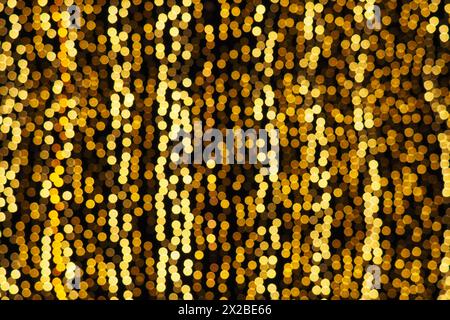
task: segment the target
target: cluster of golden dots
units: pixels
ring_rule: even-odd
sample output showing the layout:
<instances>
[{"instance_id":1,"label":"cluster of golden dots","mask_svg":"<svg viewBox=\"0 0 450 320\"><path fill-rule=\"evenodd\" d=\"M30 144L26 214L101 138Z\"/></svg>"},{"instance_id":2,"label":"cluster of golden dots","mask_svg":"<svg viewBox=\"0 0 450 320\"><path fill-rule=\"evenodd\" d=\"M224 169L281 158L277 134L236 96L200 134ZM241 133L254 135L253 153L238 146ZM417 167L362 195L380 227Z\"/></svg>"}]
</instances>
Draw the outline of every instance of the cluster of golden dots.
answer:
<instances>
[{"instance_id":1,"label":"cluster of golden dots","mask_svg":"<svg viewBox=\"0 0 450 320\"><path fill-rule=\"evenodd\" d=\"M450 157L449 26L450 4L444 0L151 0L0 0L0 299L450 299ZM181 128L192 133L194 121L202 121L204 128L278 129L280 134L280 168L276 174L260 175L259 164L174 164L169 158L174 136ZM68 9L73 4L80 9L80 28L73 27ZM372 285L369 267L380 270L379 289ZM377 28L368 28L376 5L381 14ZM80 277L79 287L67 285L78 269Z\"/></svg>"}]
</instances>

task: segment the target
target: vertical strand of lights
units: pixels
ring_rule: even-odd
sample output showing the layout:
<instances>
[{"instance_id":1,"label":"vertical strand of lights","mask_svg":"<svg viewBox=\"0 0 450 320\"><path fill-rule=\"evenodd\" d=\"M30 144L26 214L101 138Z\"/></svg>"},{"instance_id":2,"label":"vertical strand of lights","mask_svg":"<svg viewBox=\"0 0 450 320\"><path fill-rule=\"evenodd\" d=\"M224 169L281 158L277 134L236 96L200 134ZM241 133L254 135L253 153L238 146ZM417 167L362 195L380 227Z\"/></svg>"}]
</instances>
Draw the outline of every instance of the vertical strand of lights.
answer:
<instances>
[{"instance_id":1,"label":"vertical strand of lights","mask_svg":"<svg viewBox=\"0 0 450 320\"><path fill-rule=\"evenodd\" d=\"M443 300L450 300L450 234L450 230L446 230L444 233L441 245L441 249L443 256L439 266L439 270L441 274L441 278L439 282L441 290L439 294L438 299ZM444 133L440 133L438 136L439 143L442 151L441 156L440 164L444 182L443 189L442 193L444 197L450 197L450 169L449 165L450 157L450 130L448 130Z\"/></svg>"},{"instance_id":2,"label":"vertical strand of lights","mask_svg":"<svg viewBox=\"0 0 450 320\"><path fill-rule=\"evenodd\" d=\"M188 60L191 53L187 50L181 51L181 40L191 18L189 9L192 4L191 0L184 0L182 6L178 6L172 1L156 1L156 7L165 4L171 9L166 12L159 14L155 32L156 56L160 63L158 76L159 80L157 91L158 110L157 125L161 133L158 147L160 152L155 169L157 173L159 188L155 196L157 213L156 239L161 242L157 267L157 290L161 296L176 300L180 291L184 299L193 299L189 286L183 284L182 274L178 266L180 260L186 275L190 275L192 264L190 259L183 260L182 254L188 254L191 250L190 240L192 225L194 218L190 208L189 193L186 187L192 180L188 167L180 163L180 170L170 160L168 145L170 140L176 140L180 130L190 135L193 129L190 119L189 108L193 102L187 91L178 87L177 80L180 76L176 72L183 60ZM173 292L167 296L167 270L170 275L169 279L173 284ZM189 147L191 139L183 139L186 150L192 152ZM164 32L169 32L170 42L164 39ZM170 203L171 209L168 215L165 202ZM181 182L177 173L182 171L184 174ZM176 191L180 186L184 188L180 191ZM181 79L185 85L189 83ZM170 227L164 227L170 222ZM171 174L166 177L166 172Z\"/></svg>"},{"instance_id":3,"label":"vertical strand of lights","mask_svg":"<svg viewBox=\"0 0 450 320\"><path fill-rule=\"evenodd\" d=\"M304 31L306 40L312 40L311 37L315 38L315 44L310 41L307 42L308 46L305 48L307 52L304 59L300 60L300 66L305 67L307 74L307 82L304 84L313 86L310 90L309 95L305 98L305 102L314 105L305 112L305 119L315 121L316 132L311 147L314 148L314 156L310 158L313 167L311 168L314 179L313 180L321 190L316 199L311 199L311 209L314 214L314 219L309 222L315 224L314 230L310 233L313 251L311 265L311 272L313 284L312 293L327 299L331 292L331 286L330 281L326 275L328 268L323 268L319 267L328 262L331 256L329 239L331 238L331 226L333 211L330 207L331 195L330 180L331 176L328 159L329 139L328 140L329 133L323 107L325 90L323 90L322 82L322 75L317 73L320 63L321 56L325 56L325 46L321 49L320 44L325 41L322 14L324 8L323 4L312 1L305 4L305 24ZM314 20L317 21L314 28ZM317 118L313 117L317 114Z\"/></svg>"},{"instance_id":4,"label":"vertical strand of lights","mask_svg":"<svg viewBox=\"0 0 450 320\"><path fill-rule=\"evenodd\" d=\"M325 121L323 117L318 116L322 111L320 104L321 96L317 85L314 81L319 58L321 52L320 47L314 45L313 41L314 37L314 19L318 19L319 14L321 9L320 4L315 5L314 1L309 1L305 3L304 12L303 26L304 45L299 41L298 45L302 44L305 51L304 57L299 60L299 66L303 69L305 74L296 79L300 82L299 93L305 95L304 120L304 128L306 133L310 126L315 123L315 133L308 134L307 139L307 154L306 161L308 162L310 182L317 184L322 190L327 187L327 180L329 177L325 169L326 163L320 159L316 159L316 151L326 147L327 141L324 134L325 128ZM323 216L323 211L328 200L326 192L321 194L322 201L320 202L310 196L309 190L304 198L305 202L303 206L303 210L312 211L315 217L310 217L309 222L315 225L314 229L308 234L312 241L312 255L308 258L309 262L309 281L313 282L312 293L318 295L329 295L327 279L321 279L319 265L323 259L328 259L326 250L327 246L327 237L326 223L320 223L316 217ZM305 181L303 185L309 187L309 183ZM318 23L316 29L320 27ZM315 99L315 104L311 107ZM324 221L328 221L325 216ZM315 38L319 39L318 34Z\"/></svg>"},{"instance_id":5,"label":"vertical strand of lights","mask_svg":"<svg viewBox=\"0 0 450 320\"><path fill-rule=\"evenodd\" d=\"M276 277L276 266L279 260L274 254L264 254L265 251L274 252L281 248L278 229L282 223L272 214L264 214L268 208L274 208L274 203L269 203L267 207L264 202L269 189L269 183L271 183L272 195L279 195L278 171L271 168L271 166L278 166L277 160L272 157L271 151L264 156L270 168L260 168L253 180L258 184L255 198L249 196L244 200L247 205L248 217L244 222L248 226L250 220L255 232L250 232L244 251L249 256L247 268L255 272L250 272L246 298L253 299L258 295L263 295L267 290L274 299L280 298L276 283L265 284L265 280L269 282ZM260 130L264 129L267 133L266 142L258 136L258 129L256 132L258 140L249 143L256 144L257 149L264 145L268 149L273 142L272 133L279 126L283 128L284 123L278 123L283 117L279 117L274 103L274 93L271 84L261 85L263 83L270 83L274 74L273 63L273 51L277 38L277 33L273 31L266 32L258 24L262 22L267 9L263 4L259 4L254 7L253 15L244 19L243 29L256 39L256 47L249 53L254 60L262 59L262 61L254 63L254 70L249 70L249 84L255 88L252 94L252 110L254 121L262 123L267 121L263 128L259 126ZM273 242L270 247L264 239L266 233ZM262 252L258 259L250 259L258 251ZM272 225L266 228L267 218ZM253 147L243 140L244 146ZM264 100L260 97L262 88ZM237 251L237 259L242 255ZM247 47L241 48L244 53ZM256 158L261 160L259 153ZM264 106L269 107L263 111ZM261 215L264 219L258 219ZM245 73L242 78L247 77ZM258 226L255 221L260 222ZM256 24L252 27L252 22Z\"/></svg>"},{"instance_id":6,"label":"vertical strand of lights","mask_svg":"<svg viewBox=\"0 0 450 320\"><path fill-rule=\"evenodd\" d=\"M358 53L365 49L362 41L365 40L358 34L353 34L350 39L351 41L350 49L357 54L358 61L351 61L348 66L353 72L354 81L352 93L352 103L354 107L353 118L354 128L358 134L357 158L355 158L355 166L357 163L356 176L356 180L358 175L359 166L364 165L369 166L369 175L371 184L365 186L362 198L364 207L364 220L366 228L364 243L362 249L362 260L371 262L375 266L381 265L382 260L382 249L380 248L379 237L382 224L382 220L376 217L379 210L380 180L378 173L378 161L374 159L370 160L368 140L374 127L372 108L367 102L366 98L369 91L362 86L366 77L368 66L367 55L364 53ZM363 300L369 298L374 299L378 298L378 291L372 287L374 282L368 281L366 277L373 277L373 275L360 269L364 268L364 264L360 266L357 261L355 268L366 280L362 281L361 295ZM358 185L363 181L357 181Z\"/></svg>"},{"instance_id":7,"label":"vertical strand of lights","mask_svg":"<svg viewBox=\"0 0 450 320\"><path fill-rule=\"evenodd\" d=\"M314 79L317 78L316 72L321 53L320 47L315 45L312 41L314 37L319 41L323 40L320 34L314 34L314 30L318 31L321 26L318 22L314 29L314 19L318 20L321 12L323 8L321 4L310 1L305 4L304 33L304 37L307 45L305 47L306 54L299 62L300 67L304 68L306 72L306 79L300 81L301 86L299 90L305 93L305 103L310 105L314 102L314 106L306 108L304 115L305 124L308 128L308 123L315 124L315 133L308 134L308 141L307 162L311 164L310 173L310 181L318 186L323 191L316 200L308 195L304 199L308 201L304 207L307 210L312 210L314 217L310 217L310 223L315 225L314 230L310 232L309 236L312 241L312 255L310 258L310 271L309 280L314 284L312 288L312 293L319 296L328 296L330 293L330 284L328 279L322 277L321 273L326 272L319 267L326 260L330 258L328 239L331 236L329 216L327 215L329 204L331 197L327 190L330 175L327 169L327 161L322 152L327 149L326 123L325 118L320 115L322 111L322 93L318 87L319 83L314 83ZM322 222L318 219L323 217ZM312 88L308 88L311 84ZM319 157L315 156L319 153Z\"/></svg>"},{"instance_id":8,"label":"vertical strand of lights","mask_svg":"<svg viewBox=\"0 0 450 320\"><path fill-rule=\"evenodd\" d=\"M436 119L438 119L442 122L445 130L437 135L437 139L441 149L440 164L443 182L442 196L446 199L450 199L450 116L448 108L445 103L445 99L442 95L442 91L438 82L435 76L439 75L446 66L448 62L443 54L434 50L426 50L425 57L430 63L423 67L423 85L425 92L423 97L426 102L429 103ZM450 245L449 237L450 233L448 229L444 231L440 245L440 249L443 256L439 265L439 270L441 278L438 282L441 289L437 299L450 299ZM442 36L442 26L445 28L446 23L442 21L443 22L441 27L438 27L441 22L437 16L433 15L425 23L425 28L426 32L424 38L425 45L429 46L433 46L434 42L434 34L439 31ZM443 41L444 39L441 35L439 38L442 44L448 41ZM420 265L420 260L415 260L416 265ZM448 228L450 223L444 223ZM422 280L420 276L417 282ZM447 32L448 30L448 20L447 22ZM419 274L417 269L415 274Z\"/></svg>"},{"instance_id":9,"label":"vertical strand of lights","mask_svg":"<svg viewBox=\"0 0 450 320\"><path fill-rule=\"evenodd\" d=\"M51 62L59 62L59 73L58 78L52 85L51 89L54 95L54 101L49 108L45 109L46 120L43 125L44 129L48 132L44 137L44 141L47 146L55 145L50 150L44 150L47 160L54 172L50 172L48 178L43 181L40 195L44 198L48 199L51 205L47 205L47 221L44 225L40 266L41 270L40 284L45 292L49 292L53 289L58 299L67 299L65 284L62 280L63 272L69 270L65 275L70 275L71 262L69 257L63 256L63 250L68 246L68 242L64 240L64 235L58 230L61 223L59 212L64 211L65 207L63 200L69 199L69 194L64 195L66 199L62 199L63 195L58 191L65 184L61 176L65 171L62 165L66 159L70 159L72 147L70 142L65 143L62 151L56 143L54 136L61 125L68 124L65 109L67 95L71 95L75 87L69 85L70 89L65 86L71 80L71 72L75 71L77 67L76 61L77 51L75 47L75 42L77 38L77 31L67 31L69 24L69 13L65 12L58 18L62 20L61 24L63 28L58 33L60 45L59 52L55 54L47 54L47 59ZM40 16L40 30L46 32L48 36L52 37L51 33L50 15L44 11ZM69 139L74 135L70 129L65 132L65 137ZM44 9L47 5L47 1L41 1L40 5ZM72 250L65 250L66 255L70 256ZM65 6L71 5L73 1L66 1ZM55 276L52 280L52 274L61 275L61 278ZM58 118L54 116L56 112L62 115ZM73 120L77 121L76 116L72 111ZM55 266L55 273L51 266L52 262ZM72 297L77 294L72 292ZM74 105L72 99L70 105Z\"/></svg>"},{"instance_id":10,"label":"vertical strand of lights","mask_svg":"<svg viewBox=\"0 0 450 320\"><path fill-rule=\"evenodd\" d=\"M128 44L130 41L131 26L127 24L122 24L122 30L117 35L113 44L113 51L116 53L118 62L123 60L122 64L114 64L112 78L115 81L114 88L119 101L124 101L121 104L120 112L113 121L113 129L120 131L117 136L121 137L122 150L119 163L120 167L118 181L121 186L121 190L119 193L120 204L118 204L122 209L122 226L119 232L122 259L119 264L121 282L127 288L123 293L123 298L127 299L131 299L133 294L131 290L132 279L130 276L129 266L132 259L129 237L129 234L132 230L132 223L133 217L130 212L133 200L133 195L137 190L137 186L128 184L132 179L130 176L130 164L132 156L132 151L135 147L133 143L131 132L132 128L130 121L131 113L134 103L135 98L131 90L131 79L132 65L133 61ZM122 18L127 17L129 13L128 9L131 5L130 1L126 0L121 2L121 7L116 7L118 15ZM118 284L110 283L115 290L118 288ZM129 200L127 193L131 194ZM112 8L110 14L114 12ZM119 157L116 156L117 162Z\"/></svg>"},{"instance_id":11,"label":"vertical strand of lights","mask_svg":"<svg viewBox=\"0 0 450 320\"><path fill-rule=\"evenodd\" d=\"M56 158L54 170L50 175L50 180L57 190L62 188L68 179L63 175L69 173L73 162L72 155L73 148L72 139L75 134L74 127L78 126L83 127L83 122L78 116L79 113L75 107L79 98L76 88L75 74L78 68L77 61L78 50L76 49L77 45L78 35L77 29L70 25L71 23L68 11L63 11L61 15L56 15L60 20L61 27L57 28L60 42L60 51L56 56L61 62L59 78L53 85L53 91L55 94L55 103L51 106L54 110L53 114L58 112L61 116L56 119L53 128L57 137L56 132L64 132L59 134L63 141L62 148L56 149ZM73 232L73 226L69 223L61 223L67 219L59 219L59 212L66 211L69 202L73 196L72 191L56 192L54 201L50 198L51 202L55 204L51 225L56 227L55 229L53 250L54 254L53 261L55 263L57 272L65 276L65 280L72 279L76 276L75 269L79 267L72 261L71 257L74 252L70 245L67 235ZM80 288L67 288L66 284L61 281L63 279L55 279L54 289L58 299L74 299L85 296L85 283L80 281ZM69 0L64 3L66 8L75 3ZM60 224L64 233L60 232L58 228ZM81 267L77 272L81 276ZM68 294L65 292L69 290Z\"/></svg>"},{"instance_id":12,"label":"vertical strand of lights","mask_svg":"<svg viewBox=\"0 0 450 320\"><path fill-rule=\"evenodd\" d=\"M110 97L110 111L112 132L108 135L107 140L108 157L107 162L112 167L114 172L118 172L114 168L120 167L117 178L116 174L112 179L116 178L121 188L112 188L108 198L109 205L108 220L110 227L110 239L112 243L118 243L122 256L118 268L115 261L99 264L99 274L104 275L99 284L106 284L107 279L109 295L111 299L118 299L119 281L117 269L120 269L119 275L123 285L127 286L131 282L128 276L129 250L129 242L127 238L129 227L130 216L123 206L126 196L124 186L128 181L128 167L131 156L128 148L132 142L127 134L122 128L122 120L125 124L130 115L129 108L133 105L134 97L130 92L128 80L131 67L130 63L122 58L126 56L129 51L127 44L129 30L120 30L116 29L119 20L127 14L127 9L130 5L130 1L126 1L119 7L111 3L108 8L108 19L109 25L107 32L109 37L110 49L108 56L110 65L112 65L112 72L110 76L113 81L113 92ZM124 294L124 298L130 298L127 290ZM118 222L122 219L122 228ZM119 152L123 147L123 152Z\"/></svg>"},{"instance_id":13,"label":"vertical strand of lights","mask_svg":"<svg viewBox=\"0 0 450 320\"><path fill-rule=\"evenodd\" d=\"M380 247L379 236L382 225L382 219L375 217L379 210L379 199L378 195L380 190L380 177L378 174L378 163L376 160L372 160L368 163L369 167L369 173L372 184L365 187L366 191L363 196L364 204L364 212L366 227L366 236L364 240L363 251L363 259L366 261L372 261L374 266L379 266L382 261L382 250ZM374 284L377 279L374 279L374 274L365 274L365 281L363 281L363 285L361 291L361 295L362 299L378 299L378 291L374 288Z\"/></svg>"},{"instance_id":14,"label":"vertical strand of lights","mask_svg":"<svg viewBox=\"0 0 450 320\"><path fill-rule=\"evenodd\" d=\"M279 261L275 255L265 254L269 247L265 245L264 236L267 232L264 220L259 220L260 224L256 229L256 236L254 247L261 250L262 253L258 260L260 272L253 282L253 290L262 295L267 290L272 298L277 300L280 296L276 283L271 281L276 278L276 266ZM255 73L257 74L264 70L264 72L258 80L254 85L257 89L260 83L270 83L274 75L273 68L273 56L277 38L277 33L273 31L265 32L259 25L255 25L252 29L252 34L256 39L257 44L255 49L252 50L252 57L262 59L255 64ZM264 126L264 130L268 133L266 141L259 141L255 142L259 148L266 143L265 150L269 150L269 146L273 144L272 133L277 127L274 118L275 114L274 109L274 93L271 85L266 85L261 88L263 92L259 91L257 95L253 94L253 116L256 122L262 122L266 120L268 123ZM277 175L278 171L272 170L270 166L278 166L277 160L272 157L266 152L263 156L268 164L269 168L261 168L253 180L259 185L256 191L255 206L256 215L261 216L267 209L264 203L270 183L278 180ZM259 4L255 8L253 19L256 23L261 23L264 19L267 9L263 4ZM259 96L261 93L265 99L264 100ZM250 292L247 292L247 296L251 296ZM257 248L257 243L259 243L259 248ZM265 282L270 282L266 285L265 286Z\"/></svg>"}]
</instances>

